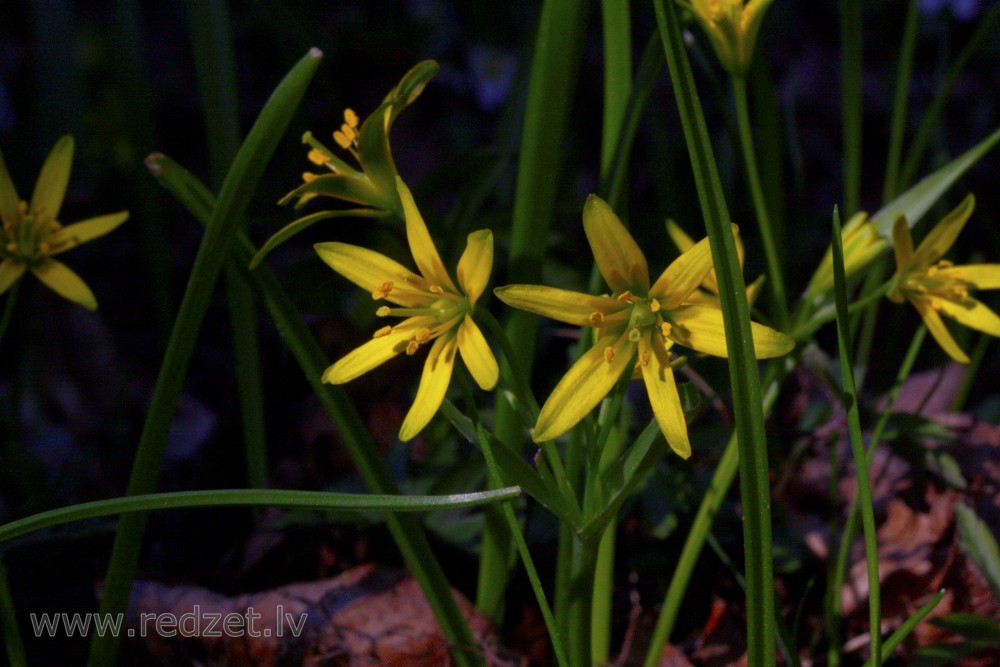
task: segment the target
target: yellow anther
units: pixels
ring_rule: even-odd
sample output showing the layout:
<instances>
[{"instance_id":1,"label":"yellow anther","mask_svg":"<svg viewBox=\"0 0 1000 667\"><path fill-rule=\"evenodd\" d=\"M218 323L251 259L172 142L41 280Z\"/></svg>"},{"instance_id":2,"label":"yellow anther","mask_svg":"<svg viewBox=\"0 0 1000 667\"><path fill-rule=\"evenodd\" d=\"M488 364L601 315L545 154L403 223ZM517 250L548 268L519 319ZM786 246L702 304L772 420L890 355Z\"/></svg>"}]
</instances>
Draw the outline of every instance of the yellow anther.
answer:
<instances>
[{"instance_id":1,"label":"yellow anther","mask_svg":"<svg viewBox=\"0 0 1000 667\"><path fill-rule=\"evenodd\" d=\"M376 315L379 317L385 317L391 315L391 309L386 306L382 306L376 310Z\"/></svg>"},{"instance_id":2,"label":"yellow anther","mask_svg":"<svg viewBox=\"0 0 1000 667\"><path fill-rule=\"evenodd\" d=\"M311 182L317 178L316 174L309 172L303 172L302 177L303 181L307 183Z\"/></svg>"},{"instance_id":3,"label":"yellow anther","mask_svg":"<svg viewBox=\"0 0 1000 667\"><path fill-rule=\"evenodd\" d=\"M393 282L388 280L381 283L372 294L372 298L376 300L387 297L391 292L393 288Z\"/></svg>"},{"instance_id":4,"label":"yellow anther","mask_svg":"<svg viewBox=\"0 0 1000 667\"><path fill-rule=\"evenodd\" d=\"M423 344L427 343L430 339L430 330L426 328L421 328L415 335L414 340L419 344Z\"/></svg>"},{"instance_id":5,"label":"yellow anther","mask_svg":"<svg viewBox=\"0 0 1000 667\"><path fill-rule=\"evenodd\" d=\"M340 147L344 149L349 149L352 144L351 140L341 131L339 130L333 133L333 137L335 141Z\"/></svg>"},{"instance_id":6,"label":"yellow anther","mask_svg":"<svg viewBox=\"0 0 1000 667\"><path fill-rule=\"evenodd\" d=\"M938 272L938 267L937 265L933 265L927 268L927 275L930 277L935 277Z\"/></svg>"},{"instance_id":7,"label":"yellow anther","mask_svg":"<svg viewBox=\"0 0 1000 667\"><path fill-rule=\"evenodd\" d=\"M346 123L342 125L340 131L352 142L356 139L358 135L354 128Z\"/></svg>"},{"instance_id":8,"label":"yellow anther","mask_svg":"<svg viewBox=\"0 0 1000 667\"><path fill-rule=\"evenodd\" d=\"M939 268L949 268L955 265L952 262L948 260L940 260L937 264Z\"/></svg>"},{"instance_id":9,"label":"yellow anther","mask_svg":"<svg viewBox=\"0 0 1000 667\"><path fill-rule=\"evenodd\" d=\"M392 330L392 326L384 326L376 331L373 335L373 338L380 338L388 335Z\"/></svg>"},{"instance_id":10,"label":"yellow anther","mask_svg":"<svg viewBox=\"0 0 1000 667\"><path fill-rule=\"evenodd\" d=\"M609 364L613 362L615 356L615 352L612 346L606 346L603 353L606 361Z\"/></svg>"},{"instance_id":11,"label":"yellow anther","mask_svg":"<svg viewBox=\"0 0 1000 667\"><path fill-rule=\"evenodd\" d=\"M639 362L641 366L648 366L650 358L650 352L641 352L639 356Z\"/></svg>"},{"instance_id":12,"label":"yellow anther","mask_svg":"<svg viewBox=\"0 0 1000 667\"><path fill-rule=\"evenodd\" d=\"M34 216L38 216L44 213L45 209L45 208L44 204L38 204L33 211Z\"/></svg>"},{"instance_id":13,"label":"yellow anther","mask_svg":"<svg viewBox=\"0 0 1000 667\"><path fill-rule=\"evenodd\" d=\"M318 166L322 166L327 162L327 158L320 150L314 148L309 151L307 157L310 161Z\"/></svg>"},{"instance_id":14,"label":"yellow anther","mask_svg":"<svg viewBox=\"0 0 1000 667\"><path fill-rule=\"evenodd\" d=\"M438 285L433 285L433 284L428 286L428 290L433 293L436 294L443 294L444 291L442 287Z\"/></svg>"},{"instance_id":15,"label":"yellow anther","mask_svg":"<svg viewBox=\"0 0 1000 667\"><path fill-rule=\"evenodd\" d=\"M406 354L411 356L416 353L419 347L419 342L412 340L408 342L406 349Z\"/></svg>"},{"instance_id":16,"label":"yellow anther","mask_svg":"<svg viewBox=\"0 0 1000 667\"><path fill-rule=\"evenodd\" d=\"M54 220L53 219L50 223L50 231L54 232L57 231L62 228L62 226L58 221Z\"/></svg>"},{"instance_id":17,"label":"yellow anther","mask_svg":"<svg viewBox=\"0 0 1000 667\"><path fill-rule=\"evenodd\" d=\"M931 306L935 310L941 310L941 300L937 297L932 296L928 300Z\"/></svg>"},{"instance_id":18,"label":"yellow anther","mask_svg":"<svg viewBox=\"0 0 1000 667\"><path fill-rule=\"evenodd\" d=\"M624 303L631 302L633 296L630 291L627 290L619 295L618 294L617 301Z\"/></svg>"},{"instance_id":19,"label":"yellow anther","mask_svg":"<svg viewBox=\"0 0 1000 667\"><path fill-rule=\"evenodd\" d=\"M671 335L672 329L672 325L668 322L662 322L660 327L662 336L667 337Z\"/></svg>"},{"instance_id":20,"label":"yellow anther","mask_svg":"<svg viewBox=\"0 0 1000 667\"><path fill-rule=\"evenodd\" d=\"M923 284L917 283L911 286L913 287L913 288L917 293L924 294L927 292L927 289Z\"/></svg>"},{"instance_id":21,"label":"yellow anther","mask_svg":"<svg viewBox=\"0 0 1000 667\"><path fill-rule=\"evenodd\" d=\"M636 327L634 327L629 330L628 335L628 339L632 342L638 342L641 335L639 329Z\"/></svg>"},{"instance_id":22,"label":"yellow anther","mask_svg":"<svg viewBox=\"0 0 1000 667\"><path fill-rule=\"evenodd\" d=\"M601 325L604 321L604 314L595 311L589 315L588 321L592 326L597 327Z\"/></svg>"},{"instance_id":23,"label":"yellow anther","mask_svg":"<svg viewBox=\"0 0 1000 667\"><path fill-rule=\"evenodd\" d=\"M346 122L350 127L355 128L359 125L359 119L356 113L350 108L346 108L344 112L344 118Z\"/></svg>"},{"instance_id":24,"label":"yellow anther","mask_svg":"<svg viewBox=\"0 0 1000 667\"><path fill-rule=\"evenodd\" d=\"M650 299L650 307L651 311L655 313L661 311L661 303L655 298Z\"/></svg>"}]
</instances>

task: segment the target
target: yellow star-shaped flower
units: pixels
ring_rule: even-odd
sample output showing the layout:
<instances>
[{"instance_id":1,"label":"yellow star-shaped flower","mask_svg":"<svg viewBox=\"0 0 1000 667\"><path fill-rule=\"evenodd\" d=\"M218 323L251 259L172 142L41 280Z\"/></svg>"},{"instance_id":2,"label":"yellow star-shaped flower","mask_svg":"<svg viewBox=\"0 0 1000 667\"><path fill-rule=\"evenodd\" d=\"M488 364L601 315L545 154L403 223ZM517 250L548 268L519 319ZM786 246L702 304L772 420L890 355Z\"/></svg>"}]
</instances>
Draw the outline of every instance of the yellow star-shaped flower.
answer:
<instances>
[{"instance_id":1,"label":"yellow star-shaped flower","mask_svg":"<svg viewBox=\"0 0 1000 667\"><path fill-rule=\"evenodd\" d=\"M764 14L773 0L678 0L680 5L690 11L706 32L721 63L725 69L733 74L742 75L748 70L752 60L756 40Z\"/></svg>"},{"instance_id":2,"label":"yellow star-shaped flower","mask_svg":"<svg viewBox=\"0 0 1000 667\"><path fill-rule=\"evenodd\" d=\"M93 218L63 227L58 220L71 169L74 146L73 138L68 135L60 139L47 157L39 176L30 203L20 199L0 154L0 216L2 223L0 236L0 294L6 291L28 270L56 293L91 310L97 309L97 301L89 287L76 273L53 257L113 230L128 218L127 211Z\"/></svg>"},{"instance_id":3,"label":"yellow star-shaped flower","mask_svg":"<svg viewBox=\"0 0 1000 667\"><path fill-rule=\"evenodd\" d=\"M624 372L632 372L637 362L657 421L673 451L687 459L691 452L684 415L670 363L670 349L675 343L715 356L727 357L722 311L717 304L688 302L713 267L708 238L704 239L679 256L651 285L645 257L618 217L603 200L591 194L584 207L583 226L598 267L613 294L596 296L539 285L513 285L497 288L495 292L506 304L571 324L596 328L598 342L571 367L542 407L533 435L536 443L552 439L571 429L609 393ZM794 341L784 334L754 322L752 332L757 358L768 358L782 355L793 349Z\"/></svg>"},{"instance_id":4,"label":"yellow star-shaped flower","mask_svg":"<svg viewBox=\"0 0 1000 667\"><path fill-rule=\"evenodd\" d=\"M445 268L407 186L397 177L398 194L403 207L409 246L419 272L414 272L380 253L356 246L333 242L316 244L316 252L330 267L371 294L374 299L387 301L399 307L381 306L376 313L381 317L393 316L407 318L395 326L386 326L375 332L373 339L343 357L324 372L323 381L334 384L346 383L404 352L412 356L422 345L431 344L413 405L404 419L399 436L404 442L412 439L426 426L439 409L449 386L457 350L477 384L486 391L497 384L499 368L491 350L472 316L474 305L487 286L492 268L494 238L489 230L479 230L469 234L466 248L457 266L457 287Z\"/></svg>"},{"instance_id":5,"label":"yellow star-shaped flower","mask_svg":"<svg viewBox=\"0 0 1000 667\"><path fill-rule=\"evenodd\" d=\"M897 268L893 286L887 297L898 303L908 300L918 311L931 333L946 353L954 360L964 364L969 363L969 358L958 345L943 322L941 314L972 328L1000 338L1000 317L988 307L969 295L971 289L1000 289L1000 264L980 264L955 266L949 261L940 259L952 246L974 209L974 198L971 194L934 227L915 250L910 230L904 217L897 218L892 229Z\"/></svg>"},{"instance_id":6,"label":"yellow star-shaped flower","mask_svg":"<svg viewBox=\"0 0 1000 667\"><path fill-rule=\"evenodd\" d=\"M719 305L719 287L716 273L713 267L706 275L697 289L688 296L687 303L704 303ZM674 220L668 219L666 224L667 232L674 244L682 254L694 246L695 242ZM759 293L764 281L763 275L746 287L746 292L748 303L752 307ZM744 245L737 229L734 233L734 238L740 267L743 268L745 252Z\"/></svg>"}]
</instances>

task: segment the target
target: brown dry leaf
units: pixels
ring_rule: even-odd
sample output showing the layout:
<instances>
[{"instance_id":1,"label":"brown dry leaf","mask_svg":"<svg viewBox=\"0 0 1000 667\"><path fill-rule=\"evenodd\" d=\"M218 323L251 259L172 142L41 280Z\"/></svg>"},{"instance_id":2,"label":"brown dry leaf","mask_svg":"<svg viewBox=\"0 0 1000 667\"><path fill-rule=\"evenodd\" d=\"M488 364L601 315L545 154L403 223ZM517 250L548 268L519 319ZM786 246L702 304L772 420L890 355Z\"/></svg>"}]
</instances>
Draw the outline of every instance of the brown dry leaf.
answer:
<instances>
[{"instance_id":1,"label":"brown dry leaf","mask_svg":"<svg viewBox=\"0 0 1000 667\"><path fill-rule=\"evenodd\" d=\"M406 573L366 565L349 570L336 578L288 585L268 591L230 598L202 588L186 586L173 587L151 582L136 582L128 622L131 633L161 665L209 664L272 667L293 665L363 667L393 666L426 667L450 664L449 648L416 581ZM503 667L525 666L526 662L501 649L488 620L459 592L454 595L488 665Z\"/></svg>"}]
</instances>

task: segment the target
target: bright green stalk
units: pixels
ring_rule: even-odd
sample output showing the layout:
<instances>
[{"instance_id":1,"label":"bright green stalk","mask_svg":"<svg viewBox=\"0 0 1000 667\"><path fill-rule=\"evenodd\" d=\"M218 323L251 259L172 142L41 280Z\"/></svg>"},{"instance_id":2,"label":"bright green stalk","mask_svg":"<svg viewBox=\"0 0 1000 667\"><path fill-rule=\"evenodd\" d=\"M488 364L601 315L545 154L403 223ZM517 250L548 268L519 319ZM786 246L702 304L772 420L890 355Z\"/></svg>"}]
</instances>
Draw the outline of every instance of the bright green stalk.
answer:
<instances>
[{"instance_id":1,"label":"bright green stalk","mask_svg":"<svg viewBox=\"0 0 1000 667\"><path fill-rule=\"evenodd\" d=\"M373 494L355 494L289 490L253 489L206 490L138 495L83 503L38 513L0 526L0 542L8 541L32 532L73 522L111 515L184 508L251 507L276 507L288 509L306 509L322 511L362 511L417 512L475 506L514 498L521 493L519 487L507 487L488 491L442 496L416 496Z\"/></svg>"},{"instance_id":2,"label":"bright green stalk","mask_svg":"<svg viewBox=\"0 0 1000 667\"><path fill-rule=\"evenodd\" d=\"M10 667L26 667L27 663L26 655L16 616L16 610L9 586L7 572L0 558L0 635L3 639L6 646L6 653Z\"/></svg>"},{"instance_id":3,"label":"bright green stalk","mask_svg":"<svg viewBox=\"0 0 1000 667\"><path fill-rule=\"evenodd\" d=\"M308 382L336 426L366 487L379 494L399 494L399 489L365 425L341 387L322 383L321 376L328 363L324 353L303 321L296 307L272 272L264 264L252 271L246 269L257 250L244 234L237 234L238 242L231 253L245 278L258 292L289 349L302 369ZM418 522L404 516L388 514L386 523L408 567L420 585L446 637L454 648L453 655L456 664L465 667L476 663L472 653L474 641L465 619L456 603L449 584ZM147 167L202 224L208 223L216 204L212 193L199 181L166 156L156 154L147 158Z\"/></svg>"},{"instance_id":4,"label":"bright green stalk","mask_svg":"<svg viewBox=\"0 0 1000 667\"><path fill-rule=\"evenodd\" d=\"M320 61L322 54L314 48L299 61L279 85L256 121L227 175L196 258L168 345L135 457L128 487L128 495L146 494L155 490L170 427L199 329L210 301L214 285L226 259L235 234L268 161L279 141ZM145 514L132 514L121 518L113 547L99 613L121 613L126 609L145 527ZM89 664L95 667L114 663L120 639L107 633L104 637L96 635L92 640Z\"/></svg>"},{"instance_id":5,"label":"bright green stalk","mask_svg":"<svg viewBox=\"0 0 1000 667\"><path fill-rule=\"evenodd\" d=\"M187 8L193 43L193 49L206 128L212 186L217 188L223 181L227 167L238 150L240 141L238 100L236 86L235 59L232 46L228 6L225 0L187 0ZM267 464L266 435L256 307L250 288L240 278L237 266L226 264L226 291L230 314L235 365L248 484L253 487L262 488L267 484Z\"/></svg>"},{"instance_id":6,"label":"bright green stalk","mask_svg":"<svg viewBox=\"0 0 1000 667\"><path fill-rule=\"evenodd\" d=\"M775 664L774 599L771 551L770 495L764 413L757 366L750 328L749 310L742 273L730 227L731 223L714 159L710 139L699 103L674 4L660 0L654 4L661 34L711 247L714 266L718 277L721 304L723 312L735 417L739 446L741 494L744 510L744 545L747 588L747 613L748 664L752 667L768 667Z\"/></svg>"},{"instance_id":7,"label":"bright green stalk","mask_svg":"<svg viewBox=\"0 0 1000 667\"><path fill-rule=\"evenodd\" d=\"M740 141L748 182L768 269L767 283L771 293L776 323L779 329L788 328L789 318L782 267L775 241L767 205L761 183L756 155L753 143L745 77L733 75L732 80Z\"/></svg>"},{"instance_id":8,"label":"bright green stalk","mask_svg":"<svg viewBox=\"0 0 1000 667\"><path fill-rule=\"evenodd\" d=\"M548 238L562 161L552 157L562 154L566 127L574 96L589 3L582 0L546 0L542 6L526 105L517 176L509 258L508 283L539 283L547 244L538 240ZM512 545L489 530L483 533L476 601L478 608L490 614L501 608L507 581L507 564ZM517 347L521 368L532 368L538 316L517 310L510 313L506 326L508 337ZM527 438L514 411L502 400L497 402L495 433L503 443L524 443Z\"/></svg>"},{"instance_id":9,"label":"bright green stalk","mask_svg":"<svg viewBox=\"0 0 1000 667\"><path fill-rule=\"evenodd\" d=\"M843 102L843 150L844 208L851 216L860 209L863 98L862 81L863 76L862 39L862 9L860 0L841 0L841 95Z\"/></svg>"},{"instance_id":10,"label":"bright green stalk","mask_svg":"<svg viewBox=\"0 0 1000 667\"><path fill-rule=\"evenodd\" d=\"M934 597L922 606L892 633L883 646L885 655L891 655L900 644L911 634L918 624L922 621L933 611L943 598L946 590L942 589L937 592ZM873 662L871 658L865 662L863 667L873 667Z\"/></svg>"},{"instance_id":11,"label":"bright green stalk","mask_svg":"<svg viewBox=\"0 0 1000 667\"><path fill-rule=\"evenodd\" d=\"M876 531L869 477L869 466L861 431L858 401L851 359L851 347L845 271L839 211L835 208L833 218L833 266L837 312L838 343L845 404L851 447L854 458L858 483L858 495L864 531L866 556L868 568L870 645L873 667L881 667L881 629L880 588Z\"/></svg>"},{"instance_id":12,"label":"bright green stalk","mask_svg":"<svg viewBox=\"0 0 1000 667\"><path fill-rule=\"evenodd\" d=\"M882 204L889 203L899 191L899 173L903 142L906 124L909 89L918 28L919 11L918 0L910 0L907 10L900 54L890 129L890 143L887 157L886 176L883 191Z\"/></svg>"}]
</instances>

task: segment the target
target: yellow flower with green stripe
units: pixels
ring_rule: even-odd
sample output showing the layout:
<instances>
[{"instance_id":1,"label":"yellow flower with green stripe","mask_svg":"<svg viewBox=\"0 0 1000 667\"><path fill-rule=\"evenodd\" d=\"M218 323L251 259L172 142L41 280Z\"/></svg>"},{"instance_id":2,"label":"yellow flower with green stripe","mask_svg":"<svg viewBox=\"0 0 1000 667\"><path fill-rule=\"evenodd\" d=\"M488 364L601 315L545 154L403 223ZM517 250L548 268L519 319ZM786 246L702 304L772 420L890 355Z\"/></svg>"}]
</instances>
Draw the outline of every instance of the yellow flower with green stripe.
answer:
<instances>
[{"instance_id":1,"label":"yellow flower with green stripe","mask_svg":"<svg viewBox=\"0 0 1000 667\"><path fill-rule=\"evenodd\" d=\"M316 252L331 268L372 295L373 299L386 301L396 307L382 305L376 312L379 317L403 317L403 322L378 329L371 340L346 355L327 369L322 378L325 383L342 384L358 377L402 353L413 355L424 345L430 347L414 402L403 422L399 436L404 442L412 439L431 421L444 399L450 382L457 350L476 383L485 390L494 389L499 375L498 365L484 337L472 318L474 305L487 286L493 262L493 237L489 230L479 230L469 234L466 248L458 263L455 283L445 268L407 185L397 178L398 195L403 206L408 242L418 273L379 253L356 246L333 242L316 244Z\"/></svg>"},{"instance_id":2,"label":"yellow flower with green stripe","mask_svg":"<svg viewBox=\"0 0 1000 667\"><path fill-rule=\"evenodd\" d=\"M721 308L713 303L690 303L689 299L713 268L708 238L696 243L666 268L656 281L651 283L646 259L637 244L608 204L592 194L584 206L583 226L598 267L613 294L594 296L557 288L534 285L513 285L497 288L495 292L506 304L574 325L596 328L597 340L559 382L541 410L533 434L536 443L552 439L571 429L610 392L623 373L632 373L637 365L644 382L655 417L673 451L687 459L691 452L683 410L671 366L670 348L675 344L720 357L728 356ZM754 322L752 332L757 358L768 358L782 355L793 349L794 341L784 334Z\"/></svg>"},{"instance_id":3,"label":"yellow flower with green stripe","mask_svg":"<svg viewBox=\"0 0 1000 667\"><path fill-rule=\"evenodd\" d=\"M64 227L58 220L70 174L74 149L74 139L68 135L60 139L49 154L42 168L30 202L21 200L0 155L0 265L0 294L4 293L28 271L61 296L91 310L97 309L97 300L85 282L73 271L54 257L81 244L108 233L126 221L129 213L123 212L96 217Z\"/></svg>"},{"instance_id":4,"label":"yellow flower with green stripe","mask_svg":"<svg viewBox=\"0 0 1000 667\"><path fill-rule=\"evenodd\" d=\"M945 352L954 360L964 364L969 363L969 358L952 337L940 315L944 315L964 325L991 335L1000 337L1000 317L988 307L970 295L972 289L1000 289L1000 264L979 264L956 266L941 257L950 249L973 211L975 199L971 194L934 227L915 250L910 230L904 217L896 218L893 229L893 240L897 266L894 283L887 297L900 304L906 299L917 309L931 333Z\"/></svg>"},{"instance_id":5,"label":"yellow flower with green stripe","mask_svg":"<svg viewBox=\"0 0 1000 667\"><path fill-rule=\"evenodd\" d=\"M753 57L756 39L765 13L773 0L678 0L680 5L690 11L706 32L721 63L726 70L735 75L743 75L749 68Z\"/></svg>"}]
</instances>

